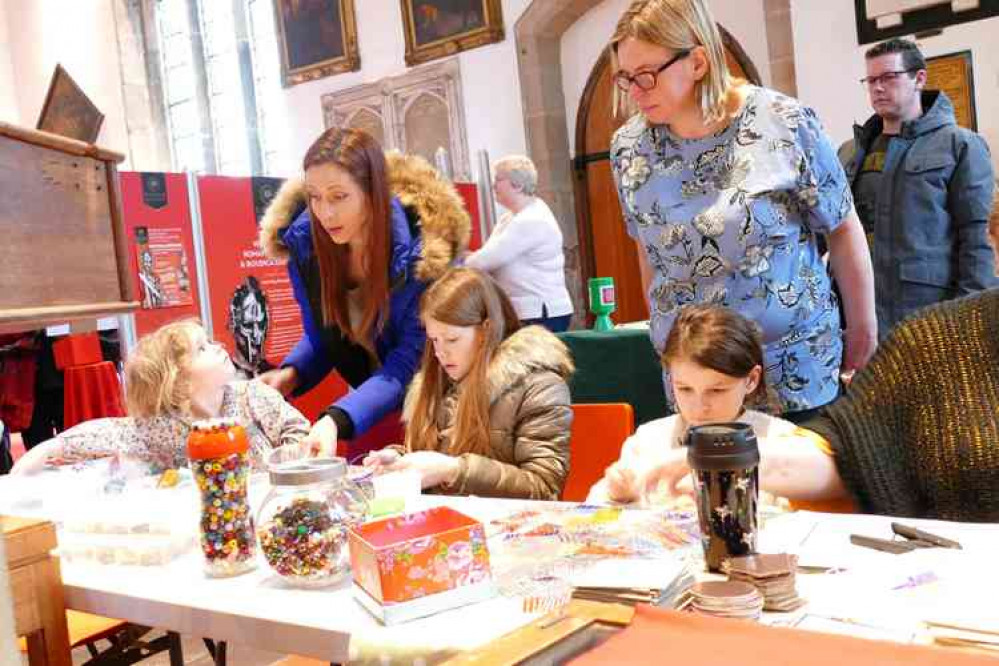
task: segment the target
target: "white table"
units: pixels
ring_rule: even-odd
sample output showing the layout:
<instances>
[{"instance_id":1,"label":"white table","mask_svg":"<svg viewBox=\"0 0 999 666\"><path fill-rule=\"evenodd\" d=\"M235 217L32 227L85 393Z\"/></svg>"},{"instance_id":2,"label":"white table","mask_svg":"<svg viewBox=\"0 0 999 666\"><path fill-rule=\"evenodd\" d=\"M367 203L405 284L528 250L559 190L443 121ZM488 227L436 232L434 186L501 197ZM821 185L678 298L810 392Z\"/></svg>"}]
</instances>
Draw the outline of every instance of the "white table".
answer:
<instances>
[{"instance_id":1,"label":"white table","mask_svg":"<svg viewBox=\"0 0 999 666\"><path fill-rule=\"evenodd\" d=\"M355 601L348 583L319 591L290 588L268 570L262 559L256 571L230 579L208 579L202 574L200 553L193 551L162 567L117 566L66 563L62 570L68 608L276 652L303 655L336 662L367 660L377 663L384 657L419 655L432 662L481 646L531 621L535 617L522 613L516 600L501 597L388 628L380 624ZM800 552L803 564L846 565L888 571L902 558L848 545L851 532L889 538L889 518L802 513L773 519L763 533L761 550ZM799 576L799 589L810 601L808 612L849 621L840 628L844 633L911 640L912 618L907 618L896 637L858 589L858 580L840 575ZM980 552L988 559L999 544L999 525L971 525L904 520L961 541L969 553ZM473 498L423 498L421 504L450 503L482 521L510 512L519 502ZM0 478L0 514L5 509L5 491L12 487L10 482ZM873 627L862 621L865 608L874 613ZM787 615L780 615L776 623L791 624ZM840 617L846 608L850 617Z\"/></svg>"},{"instance_id":2,"label":"white table","mask_svg":"<svg viewBox=\"0 0 999 666\"><path fill-rule=\"evenodd\" d=\"M354 600L349 581L330 588L315 590L292 588L271 572L260 555L257 570L229 579L209 579L203 574L201 554L195 549L162 567L102 565L95 563L64 562L62 569L67 608L273 652L296 654L334 662L359 661L381 662L383 658L420 656L431 662L478 647L533 620L538 616L523 613L517 600L498 596L487 601L394 626L383 626ZM447 502L484 521L507 513L522 502L468 498L424 497L412 510ZM13 494L23 489L30 480L0 476L0 512L45 515L46 508L19 510Z\"/></svg>"}]
</instances>

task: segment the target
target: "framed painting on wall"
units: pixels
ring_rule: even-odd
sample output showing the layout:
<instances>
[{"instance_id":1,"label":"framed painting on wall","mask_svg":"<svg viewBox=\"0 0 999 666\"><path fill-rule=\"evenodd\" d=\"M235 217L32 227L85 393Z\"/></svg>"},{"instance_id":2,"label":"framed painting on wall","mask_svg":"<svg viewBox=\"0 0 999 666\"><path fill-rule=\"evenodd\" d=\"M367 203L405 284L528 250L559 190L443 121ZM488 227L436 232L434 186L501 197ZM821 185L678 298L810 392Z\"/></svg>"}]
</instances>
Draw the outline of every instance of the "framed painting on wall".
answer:
<instances>
[{"instance_id":1,"label":"framed painting on wall","mask_svg":"<svg viewBox=\"0 0 999 666\"><path fill-rule=\"evenodd\" d=\"M504 40L504 28L500 0L401 0L406 46L405 64L412 66L499 41Z\"/></svg>"},{"instance_id":2,"label":"framed painting on wall","mask_svg":"<svg viewBox=\"0 0 999 666\"><path fill-rule=\"evenodd\" d=\"M97 140L104 118L102 114L62 66L57 64L38 120L37 129L93 144Z\"/></svg>"},{"instance_id":3,"label":"framed painting on wall","mask_svg":"<svg viewBox=\"0 0 999 666\"><path fill-rule=\"evenodd\" d=\"M927 70L927 88L943 91L953 103L957 124L970 130L977 131L977 123L971 50L926 58Z\"/></svg>"},{"instance_id":4,"label":"framed painting on wall","mask_svg":"<svg viewBox=\"0 0 999 666\"><path fill-rule=\"evenodd\" d=\"M353 0L275 0L276 21L282 65L282 81L286 87L336 74L360 69L360 59L357 41L356 17Z\"/></svg>"},{"instance_id":5,"label":"framed painting on wall","mask_svg":"<svg viewBox=\"0 0 999 666\"><path fill-rule=\"evenodd\" d=\"M999 15L999 0L974 0L970 2L962 2L955 0L854 0L857 36L859 45L883 41L892 37L914 35L919 39L919 33L942 31L945 27L980 20Z\"/></svg>"}]
</instances>

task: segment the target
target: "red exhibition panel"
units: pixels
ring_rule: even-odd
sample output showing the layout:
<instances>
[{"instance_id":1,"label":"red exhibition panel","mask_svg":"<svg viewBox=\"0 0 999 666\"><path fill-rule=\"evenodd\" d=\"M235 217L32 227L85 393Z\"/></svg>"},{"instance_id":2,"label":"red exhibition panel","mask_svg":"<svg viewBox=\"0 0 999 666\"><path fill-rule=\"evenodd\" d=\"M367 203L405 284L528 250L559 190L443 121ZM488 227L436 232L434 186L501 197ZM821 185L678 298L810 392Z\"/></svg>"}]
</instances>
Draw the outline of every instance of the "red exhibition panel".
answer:
<instances>
[{"instance_id":1,"label":"red exhibition panel","mask_svg":"<svg viewBox=\"0 0 999 666\"><path fill-rule=\"evenodd\" d=\"M182 174L143 172L121 172L119 176L122 200L123 216L132 270L143 306L135 312L136 332L140 337L157 329L164 324L181 319L199 317L199 296L197 283L193 233L186 176Z\"/></svg>"},{"instance_id":2,"label":"red exhibition panel","mask_svg":"<svg viewBox=\"0 0 999 666\"><path fill-rule=\"evenodd\" d=\"M469 245L469 250L472 251L479 249L482 245L483 241L481 234L479 202L478 199L478 189L476 183L455 182L454 184L458 192L461 196L469 213L471 220L471 233Z\"/></svg>"},{"instance_id":3,"label":"red exhibition panel","mask_svg":"<svg viewBox=\"0 0 999 666\"><path fill-rule=\"evenodd\" d=\"M277 366L303 335L300 310L294 297L285 262L265 257L257 245L259 219L281 184L281 180L272 178L238 178L215 176L198 177L198 185L209 295L214 338L226 346L238 367L255 375ZM318 387L293 403L311 420L335 399L346 392L346 385L336 374L332 374Z\"/></svg>"}]
</instances>

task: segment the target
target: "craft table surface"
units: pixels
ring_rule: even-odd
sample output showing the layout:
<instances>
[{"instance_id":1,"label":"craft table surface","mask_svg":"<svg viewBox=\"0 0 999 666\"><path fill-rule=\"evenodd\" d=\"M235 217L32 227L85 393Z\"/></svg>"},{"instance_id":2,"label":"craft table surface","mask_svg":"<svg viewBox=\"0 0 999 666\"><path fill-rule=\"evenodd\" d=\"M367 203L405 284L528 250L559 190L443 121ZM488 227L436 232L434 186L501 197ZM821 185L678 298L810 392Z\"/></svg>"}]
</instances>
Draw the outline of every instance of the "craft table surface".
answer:
<instances>
[{"instance_id":1,"label":"craft table surface","mask_svg":"<svg viewBox=\"0 0 999 666\"><path fill-rule=\"evenodd\" d=\"M481 646L535 619L521 611L518 601L501 597L391 627L382 626L354 600L349 583L317 591L291 588L271 573L262 560L255 572L228 579L207 579L202 572L200 553L193 551L162 567L118 566L66 562L62 569L67 608L74 609L276 652L296 654L337 662L352 660L377 662L395 657L421 657L430 664ZM770 519L761 536L761 551L805 549L807 557L821 559L823 552L847 547L851 532L888 537L891 518L801 513ZM999 525L974 525L905 520L964 542L966 551L991 556L999 539ZM526 502L477 498L425 497L411 510L446 503L484 522L524 507ZM815 605L863 606L862 599L843 597L845 589L835 575L799 575L799 590ZM0 477L0 512L5 505L5 492L17 486ZM858 561L869 558L888 563L885 553L858 552ZM864 635L864 628L858 624L855 634Z\"/></svg>"}]
</instances>

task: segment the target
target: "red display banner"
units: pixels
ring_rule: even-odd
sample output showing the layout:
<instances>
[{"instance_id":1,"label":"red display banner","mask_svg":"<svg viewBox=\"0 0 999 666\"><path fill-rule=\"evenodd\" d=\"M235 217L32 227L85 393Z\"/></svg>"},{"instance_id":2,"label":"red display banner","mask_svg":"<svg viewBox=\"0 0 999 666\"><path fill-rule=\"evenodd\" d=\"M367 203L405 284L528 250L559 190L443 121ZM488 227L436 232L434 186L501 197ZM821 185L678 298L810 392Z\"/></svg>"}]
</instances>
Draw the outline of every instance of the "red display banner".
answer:
<instances>
[{"instance_id":1,"label":"red display banner","mask_svg":"<svg viewBox=\"0 0 999 666\"><path fill-rule=\"evenodd\" d=\"M127 236L131 269L139 287L143 307L135 312L136 334L141 337L172 321L199 316L199 296L196 275L194 244L186 176L182 174L123 172L119 174L125 232Z\"/></svg>"},{"instance_id":2,"label":"red display banner","mask_svg":"<svg viewBox=\"0 0 999 666\"><path fill-rule=\"evenodd\" d=\"M481 217L479 208L478 189L476 183L455 182L454 185L464 201L466 208L469 213L471 220L471 233L469 245L469 251L473 251L479 249L483 243L481 225Z\"/></svg>"},{"instance_id":3,"label":"red display banner","mask_svg":"<svg viewBox=\"0 0 999 666\"><path fill-rule=\"evenodd\" d=\"M285 262L266 257L257 246L259 218L282 182L278 179L206 176L197 178L210 304L214 338L226 346L236 365L248 375L254 376L277 366L298 341L303 332L299 307L294 297ZM293 403L311 420L335 399L346 392L346 385L334 372L321 385Z\"/></svg>"}]
</instances>

